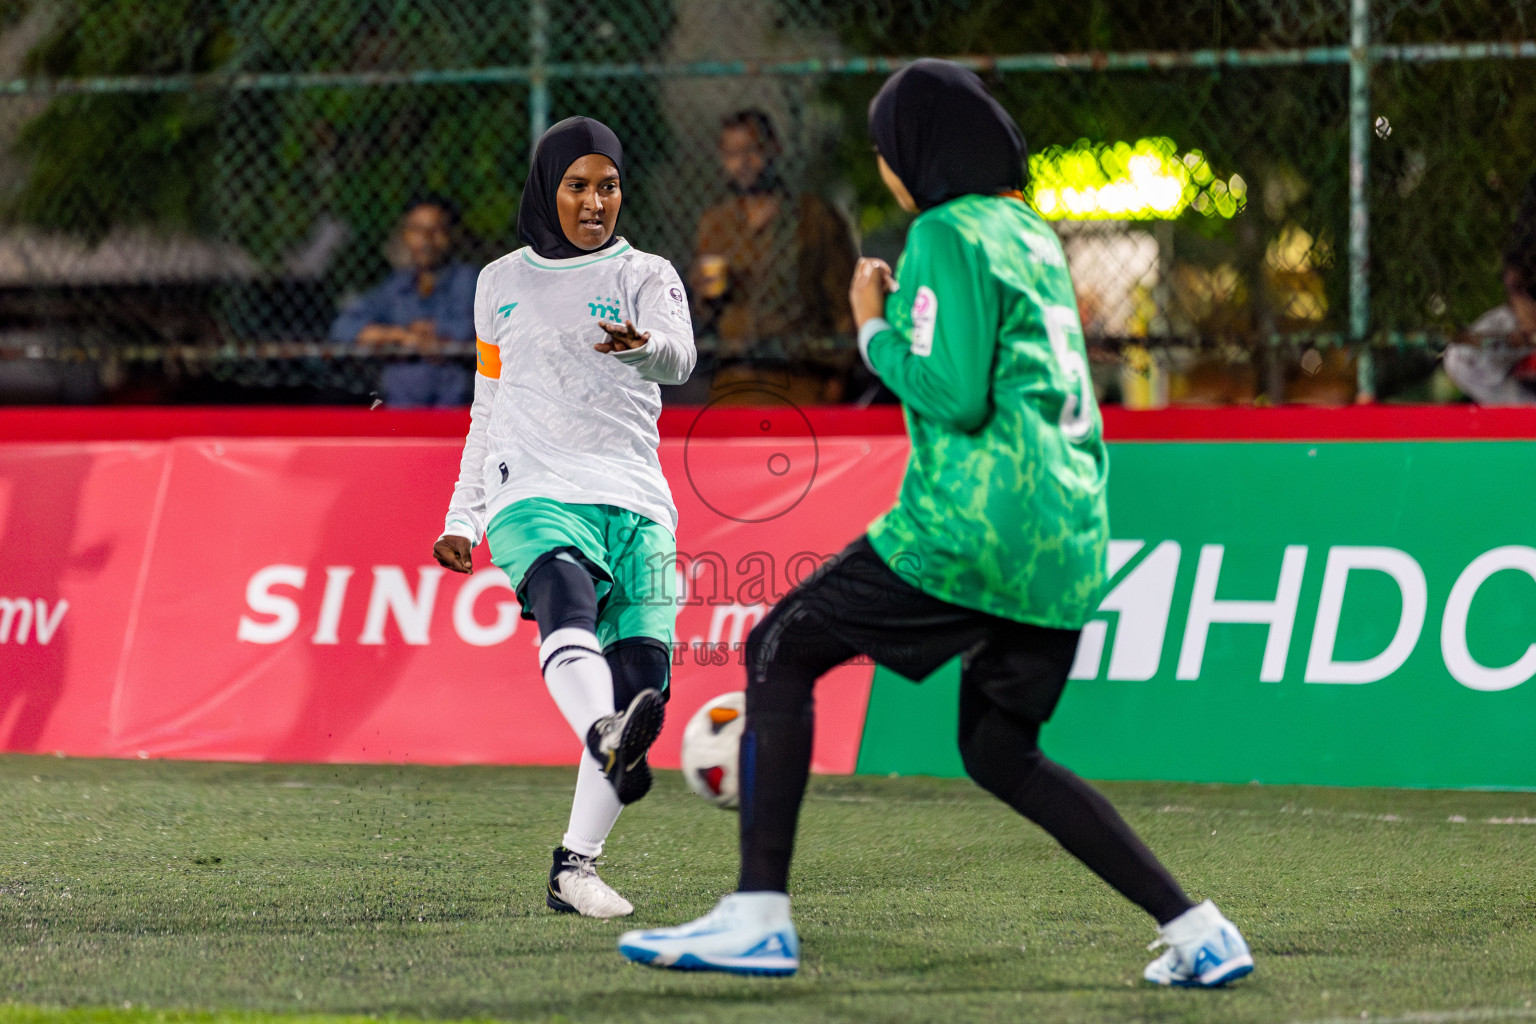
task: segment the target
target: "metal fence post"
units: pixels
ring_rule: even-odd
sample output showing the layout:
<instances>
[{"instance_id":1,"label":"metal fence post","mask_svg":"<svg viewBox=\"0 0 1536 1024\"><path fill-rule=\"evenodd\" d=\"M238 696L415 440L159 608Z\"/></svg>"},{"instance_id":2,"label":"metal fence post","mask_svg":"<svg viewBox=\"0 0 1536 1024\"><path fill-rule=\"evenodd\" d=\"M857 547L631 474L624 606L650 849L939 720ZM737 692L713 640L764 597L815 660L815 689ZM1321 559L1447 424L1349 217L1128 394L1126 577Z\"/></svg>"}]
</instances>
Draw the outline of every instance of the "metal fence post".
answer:
<instances>
[{"instance_id":1,"label":"metal fence post","mask_svg":"<svg viewBox=\"0 0 1536 1024\"><path fill-rule=\"evenodd\" d=\"M1370 0L1351 0L1350 71L1349 117L1350 121L1349 200L1350 207L1349 260L1350 341L1357 346L1358 395L1361 400L1372 400L1375 394L1375 383L1368 337L1370 322L1369 270L1370 258L1368 179L1369 157L1369 140L1372 124L1370 113Z\"/></svg>"},{"instance_id":2,"label":"metal fence post","mask_svg":"<svg viewBox=\"0 0 1536 1024\"><path fill-rule=\"evenodd\" d=\"M529 89L528 108L530 165L538 140L549 126L550 106L548 59L548 0L532 0L530 5L529 62Z\"/></svg>"}]
</instances>

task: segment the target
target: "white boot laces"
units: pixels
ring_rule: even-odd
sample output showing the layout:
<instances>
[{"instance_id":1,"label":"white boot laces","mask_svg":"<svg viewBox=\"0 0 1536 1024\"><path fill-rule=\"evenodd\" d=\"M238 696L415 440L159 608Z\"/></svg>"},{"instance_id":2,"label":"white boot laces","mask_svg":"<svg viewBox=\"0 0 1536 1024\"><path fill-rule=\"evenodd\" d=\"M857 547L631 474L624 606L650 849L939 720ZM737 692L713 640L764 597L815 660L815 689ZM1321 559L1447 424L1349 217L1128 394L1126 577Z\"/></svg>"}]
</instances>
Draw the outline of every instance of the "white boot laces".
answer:
<instances>
[{"instance_id":1,"label":"white boot laces","mask_svg":"<svg viewBox=\"0 0 1536 1024\"><path fill-rule=\"evenodd\" d=\"M562 868L566 870L574 871L579 878L596 878L597 874L595 868L597 859L583 856L568 850L566 860Z\"/></svg>"}]
</instances>

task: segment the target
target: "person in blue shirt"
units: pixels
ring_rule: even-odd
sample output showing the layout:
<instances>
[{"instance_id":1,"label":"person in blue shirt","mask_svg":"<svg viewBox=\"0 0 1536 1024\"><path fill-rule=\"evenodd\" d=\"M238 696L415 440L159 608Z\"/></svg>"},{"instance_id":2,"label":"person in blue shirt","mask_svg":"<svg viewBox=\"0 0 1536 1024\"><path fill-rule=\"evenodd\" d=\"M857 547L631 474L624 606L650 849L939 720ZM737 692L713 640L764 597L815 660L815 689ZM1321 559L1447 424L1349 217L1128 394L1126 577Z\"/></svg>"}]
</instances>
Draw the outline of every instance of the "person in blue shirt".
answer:
<instances>
[{"instance_id":1,"label":"person in blue shirt","mask_svg":"<svg viewBox=\"0 0 1536 1024\"><path fill-rule=\"evenodd\" d=\"M470 368L437 355L443 342L472 342L475 336L473 321L474 297L479 268L449 259L456 216L451 203L432 196L411 201L402 219L401 236L411 263L350 304L333 323L329 338L334 343L404 348L419 354L419 358L388 362L382 373L382 399L388 407L466 407L472 398L473 372Z\"/></svg>"}]
</instances>

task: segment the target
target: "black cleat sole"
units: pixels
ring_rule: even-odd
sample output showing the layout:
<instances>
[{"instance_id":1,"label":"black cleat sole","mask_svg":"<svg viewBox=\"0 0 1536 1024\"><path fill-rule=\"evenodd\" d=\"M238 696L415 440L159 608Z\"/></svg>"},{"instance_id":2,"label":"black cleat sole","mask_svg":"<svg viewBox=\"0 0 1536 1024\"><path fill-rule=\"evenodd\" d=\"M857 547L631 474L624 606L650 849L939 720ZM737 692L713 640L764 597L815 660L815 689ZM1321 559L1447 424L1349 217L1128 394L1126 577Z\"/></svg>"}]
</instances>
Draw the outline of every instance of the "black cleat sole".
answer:
<instances>
[{"instance_id":1,"label":"black cleat sole","mask_svg":"<svg viewBox=\"0 0 1536 1024\"><path fill-rule=\"evenodd\" d=\"M614 753L610 770L606 773L621 803L626 805L636 802L647 794L652 785L652 774L645 758L648 750L659 734L664 723L665 703L659 692L653 689L642 692L632 701L619 743Z\"/></svg>"},{"instance_id":2,"label":"black cleat sole","mask_svg":"<svg viewBox=\"0 0 1536 1024\"><path fill-rule=\"evenodd\" d=\"M621 803L625 805L632 804L647 795L654 782L648 763L642 760L639 764L625 772L616 791Z\"/></svg>"},{"instance_id":3,"label":"black cleat sole","mask_svg":"<svg viewBox=\"0 0 1536 1024\"><path fill-rule=\"evenodd\" d=\"M550 910L562 913L578 913L576 908L557 896L551 884L546 891L546 904Z\"/></svg>"}]
</instances>

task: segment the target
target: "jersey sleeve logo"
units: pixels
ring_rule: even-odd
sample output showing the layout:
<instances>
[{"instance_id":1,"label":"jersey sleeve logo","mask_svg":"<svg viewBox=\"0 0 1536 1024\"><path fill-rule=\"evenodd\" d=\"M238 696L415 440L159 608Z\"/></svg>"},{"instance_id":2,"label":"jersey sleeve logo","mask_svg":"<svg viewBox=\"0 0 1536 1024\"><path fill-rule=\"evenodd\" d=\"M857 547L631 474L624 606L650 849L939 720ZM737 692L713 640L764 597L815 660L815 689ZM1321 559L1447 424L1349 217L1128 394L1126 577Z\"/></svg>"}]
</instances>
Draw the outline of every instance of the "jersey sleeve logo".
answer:
<instances>
[{"instance_id":1,"label":"jersey sleeve logo","mask_svg":"<svg viewBox=\"0 0 1536 1024\"><path fill-rule=\"evenodd\" d=\"M687 309L686 297L682 289L677 286L671 286L668 291L668 296L671 301L670 316L681 323L689 323L691 319Z\"/></svg>"},{"instance_id":2,"label":"jersey sleeve logo","mask_svg":"<svg viewBox=\"0 0 1536 1024\"><path fill-rule=\"evenodd\" d=\"M927 286L923 286L918 289L914 298L911 313L912 321L910 351L915 356L925 357L931 355L938 311L938 300L933 290Z\"/></svg>"},{"instance_id":3,"label":"jersey sleeve logo","mask_svg":"<svg viewBox=\"0 0 1536 1024\"><path fill-rule=\"evenodd\" d=\"M501 373L501 364L499 347L495 344L476 338L477 372L481 375L494 380L499 380Z\"/></svg>"}]
</instances>

